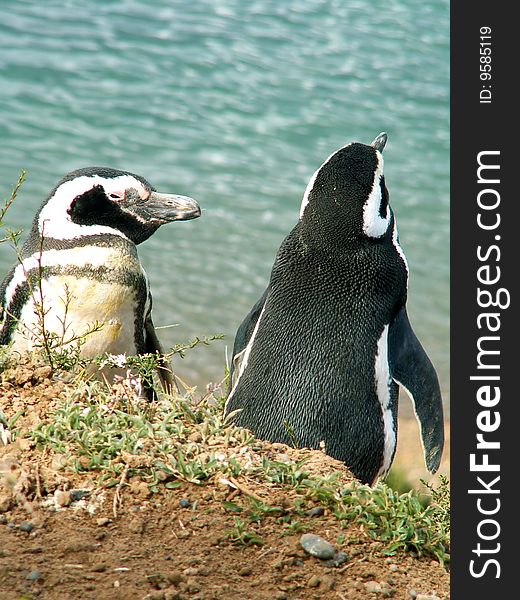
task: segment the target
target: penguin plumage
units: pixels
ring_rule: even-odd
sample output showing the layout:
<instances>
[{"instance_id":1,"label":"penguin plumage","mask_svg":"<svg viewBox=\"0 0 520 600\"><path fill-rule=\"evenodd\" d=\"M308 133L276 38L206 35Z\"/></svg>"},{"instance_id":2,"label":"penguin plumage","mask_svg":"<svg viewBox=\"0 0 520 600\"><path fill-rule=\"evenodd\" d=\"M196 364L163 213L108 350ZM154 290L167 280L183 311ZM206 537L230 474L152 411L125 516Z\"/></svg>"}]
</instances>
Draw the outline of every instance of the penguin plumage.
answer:
<instances>
[{"instance_id":1,"label":"penguin plumage","mask_svg":"<svg viewBox=\"0 0 520 600\"><path fill-rule=\"evenodd\" d=\"M282 243L276 257L268 287L242 323L236 334L230 376L230 388L225 408L226 415L233 413L233 423L251 429L257 437L300 447L325 448L325 453L345 462L357 479L370 484L388 472L395 452L397 436L398 385L403 386L411 396L420 426L427 468L433 473L438 469L444 441L442 400L435 370L412 329L406 313L408 265L399 243L397 228L384 179L382 153L387 137L383 132L369 145L351 143L332 154L310 179L302 201L299 221Z\"/></svg>"},{"instance_id":2,"label":"penguin plumage","mask_svg":"<svg viewBox=\"0 0 520 600\"><path fill-rule=\"evenodd\" d=\"M87 359L104 353L129 355L162 352L151 318L152 301L147 276L139 260L136 245L146 240L163 224L171 221L192 219L200 216L200 209L196 201L189 197L159 193L143 178L128 172L104 167L89 167L69 173L55 187L37 211L29 235L22 248L18 264L13 267L0 286L0 344L11 344L11 352L27 352L40 345L43 329L67 346L79 339L97 323L100 329L84 336L80 354ZM168 390L173 382L171 372L165 363L158 369L163 386Z\"/></svg>"}]
</instances>

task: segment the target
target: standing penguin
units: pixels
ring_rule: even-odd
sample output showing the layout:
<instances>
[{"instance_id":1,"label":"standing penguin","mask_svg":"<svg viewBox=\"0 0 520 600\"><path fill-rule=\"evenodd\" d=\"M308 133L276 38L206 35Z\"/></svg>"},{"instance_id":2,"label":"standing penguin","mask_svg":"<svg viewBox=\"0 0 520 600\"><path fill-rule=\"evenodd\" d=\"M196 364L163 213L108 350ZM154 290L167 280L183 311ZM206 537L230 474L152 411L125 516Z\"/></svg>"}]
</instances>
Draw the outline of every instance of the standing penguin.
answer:
<instances>
[{"instance_id":1,"label":"standing penguin","mask_svg":"<svg viewBox=\"0 0 520 600\"><path fill-rule=\"evenodd\" d=\"M405 388L412 400L420 426L426 465L431 472L438 470L444 442L442 401L436 372L410 325L406 311L408 270L406 258L399 244L397 228L384 179L382 153L388 136L382 132L370 145L351 143L334 152L311 177L302 200L299 221L283 242L276 257L267 289L239 327L234 343L230 390L225 409L226 414L234 413L234 423L250 429L257 437L300 447L318 448L324 442L326 453L344 462L360 481L371 484L388 472L396 449L398 386Z\"/></svg>"},{"instance_id":2,"label":"standing penguin","mask_svg":"<svg viewBox=\"0 0 520 600\"><path fill-rule=\"evenodd\" d=\"M70 345L84 335L81 355L88 359L104 353L132 355L161 352L161 347L155 332L151 317L152 300L147 277L138 257L136 245L146 240L163 224L171 221L192 219L200 216L200 209L196 201L189 197L159 193L143 178L128 172L102 167L91 167L75 171L65 176L50 193L37 212L18 264L13 267L0 286L0 344L11 344L11 351L26 352L42 344L42 334ZM167 365L163 364L159 371L164 388L168 389L172 383L172 377ZM100 325L100 330L86 334L96 323Z\"/></svg>"}]
</instances>

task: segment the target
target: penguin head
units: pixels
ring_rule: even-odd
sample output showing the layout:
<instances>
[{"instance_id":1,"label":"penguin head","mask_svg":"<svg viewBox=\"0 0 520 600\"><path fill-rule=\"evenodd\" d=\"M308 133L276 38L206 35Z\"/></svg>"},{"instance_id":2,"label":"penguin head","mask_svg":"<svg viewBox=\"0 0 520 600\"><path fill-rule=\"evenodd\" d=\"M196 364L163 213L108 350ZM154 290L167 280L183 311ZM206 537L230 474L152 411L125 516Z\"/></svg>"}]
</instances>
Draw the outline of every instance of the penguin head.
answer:
<instances>
[{"instance_id":1,"label":"penguin head","mask_svg":"<svg viewBox=\"0 0 520 600\"><path fill-rule=\"evenodd\" d=\"M378 239L385 235L390 224L392 214L388 203L389 197L384 178L382 153L387 140L387 134L383 132L369 145L353 142L332 153L311 178L305 191L300 212L300 226L307 235L321 240L325 236L327 242L344 238L353 239L361 237Z\"/></svg>"},{"instance_id":2,"label":"penguin head","mask_svg":"<svg viewBox=\"0 0 520 600\"><path fill-rule=\"evenodd\" d=\"M66 175L52 191L37 213L33 226L40 237L59 239L72 239L86 235L107 234L121 235L138 244L150 237L161 225L171 221L193 219L200 216L200 207L195 200L186 196L159 193L142 177L128 172L104 167L89 167L74 171Z\"/></svg>"}]
</instances>

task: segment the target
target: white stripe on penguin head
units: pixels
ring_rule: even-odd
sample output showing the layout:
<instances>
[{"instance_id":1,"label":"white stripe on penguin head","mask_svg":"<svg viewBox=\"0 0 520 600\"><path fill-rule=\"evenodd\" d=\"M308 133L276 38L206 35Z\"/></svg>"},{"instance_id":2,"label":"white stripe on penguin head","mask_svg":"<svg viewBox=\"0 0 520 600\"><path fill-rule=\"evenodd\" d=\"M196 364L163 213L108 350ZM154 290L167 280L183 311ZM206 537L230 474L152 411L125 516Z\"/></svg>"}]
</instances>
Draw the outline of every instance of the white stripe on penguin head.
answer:
<instances>
[{"instance_id":1,"label":"white stripe on penguin head","mask_svg":"<svg viewBox=\"0 0 520 600\"><path fill-rule=\"evenodd\" d=\"M100 225L80 225L73 222L68 211L74 199L88 191L97 185L102 185L106 195L113 191L118 191L130 188L137 188L140 194L146 193L142 184L132 176L125 174L114 178L106 178L98 175L88 176L81 176L65 182L59 186L55 193L48 201L40 212L38 221L39 233L44 237L59 239L72 239L86 235L103 234L107 233L128 239L123 233L112 227Z\"/></svg>"},{"instance_id":2,"label":"white stripe on penguin head","mask_svg":"<svg viewBox=\"0 0 520 600\"><path fill-rule=\"evenodd\" d=\"M374 174L374 178L371 190L363 208L363 232L369 237L378 238L385 234L388 228L390 221L390 212L388 204L386 207L386 213L384 217L380 216L380 211L382 199L381 178L383 175L384 160L380 152L376 150L376 154L378 162Z\"/></svg>"}]
</instances>

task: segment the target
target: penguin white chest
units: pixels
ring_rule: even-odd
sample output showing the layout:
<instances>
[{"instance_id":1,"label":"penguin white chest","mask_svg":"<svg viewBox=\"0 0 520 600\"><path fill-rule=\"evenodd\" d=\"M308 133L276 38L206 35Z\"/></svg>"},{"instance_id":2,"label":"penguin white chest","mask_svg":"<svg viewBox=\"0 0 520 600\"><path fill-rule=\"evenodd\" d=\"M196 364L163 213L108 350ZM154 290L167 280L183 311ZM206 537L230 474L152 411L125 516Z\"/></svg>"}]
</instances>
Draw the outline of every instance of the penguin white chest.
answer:
<instances>
[{"instance_id":1,"label":"penguin white chest","mask_svg":"<svg viewBox=\"0 0 520 600\"><path fill-rule=\"evenodd\" d=\"M93 357L106 352L117 354L134 354L137 350L135 342L136 312L136 293L133 288L116 281L102 281L88 277L79 277L68 275L50 276L41 281L41 289L34 290L31 300L27 303L22 312L17 330L14 336L13 350L28 351L41 344L44 330L52 335L54 343L64 346L74 346L78 340L82 342L81 353L83 357Z\"/></svg>"},{"instance_id":2,"label":"penguin white chest","mask_svg":"<svg viewBox=\"0 0 520 600\"><path fill-rule=\"evenodd\" d=\"M12 336L13 350L23 352L42 346L45 336L52 347L81 345L81 355L87 359L106 352L117 354L136 354L136 327L143 327L144 322L145 298L138 298L139 294L148 295L148 284L136 253L120 247L89 245L60 250L46 250L25 259L17 268L7 289L6 296L10 299L14 297L15 291L27 278L27 274L37 272L42 269L41 278L32 277L32 288L19 316L16 328Z\"/></svg>"}]
</instances>

